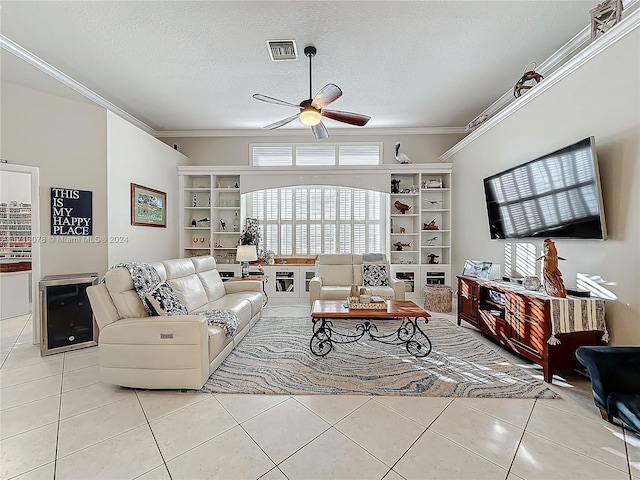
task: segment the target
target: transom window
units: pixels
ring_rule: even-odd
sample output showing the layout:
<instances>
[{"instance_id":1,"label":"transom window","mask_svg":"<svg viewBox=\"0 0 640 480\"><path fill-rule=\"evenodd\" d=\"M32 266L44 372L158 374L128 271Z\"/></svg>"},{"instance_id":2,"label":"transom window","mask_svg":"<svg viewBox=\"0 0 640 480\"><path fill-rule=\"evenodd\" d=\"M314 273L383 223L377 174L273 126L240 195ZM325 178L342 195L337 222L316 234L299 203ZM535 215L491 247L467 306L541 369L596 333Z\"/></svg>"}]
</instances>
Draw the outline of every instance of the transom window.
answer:
<instances>
[{"instance_id":1,"label":"transom window","mask_svg":"<svg viewBox=\"0 0 640 480\"><path fill-rule=\"evenodd\" d=\"M262 239L258 249L274 251L278 256L312 256L322 253L358 253L386 251L386 216L382 213L388 210L388 194L376 191L334 186L297 186L262 190L244 194L243 198L246 206L247 216L258 219Z\"/></svg>"},{"instance_id":2,"label":"transom window","mask_svg":"<svg viewBox=\"0 0 640 480\"><path fill-rule=\"evenodd\" d=\"M324 143L320 144L250 144L250 154L252 165L258 167L301 166L335 166L380 165L382 161L382 143L367 143L329 144Z\"/></svg>"}]
</instances>

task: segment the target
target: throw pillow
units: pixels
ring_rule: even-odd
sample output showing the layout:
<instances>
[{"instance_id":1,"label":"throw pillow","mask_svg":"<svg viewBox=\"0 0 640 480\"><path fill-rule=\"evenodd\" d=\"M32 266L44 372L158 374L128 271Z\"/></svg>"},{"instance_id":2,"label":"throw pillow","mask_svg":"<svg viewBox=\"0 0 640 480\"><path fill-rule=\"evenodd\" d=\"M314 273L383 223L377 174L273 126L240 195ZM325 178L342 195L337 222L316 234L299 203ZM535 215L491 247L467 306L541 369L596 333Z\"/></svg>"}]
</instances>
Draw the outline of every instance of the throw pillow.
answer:
<instances>
[{"instance_id":1,"label":"throw pillow","mask_svg":"<svg viewBox=\"0 0 640 480\"><path fill-rule=\"evenodd\" d=\"M170 285L165 282L161 282L154 289L144 295L153 314L154 312L156 316L187 315L188 313L186 307L182 304L173 290Z\"/></svg>"},{"instance_id":2,"label":"throw pillow","mask_svg":"<svg viewBox=\"0 0 640 480\"><path fill-rule=\"evenodd\" d=\"M386 264L362 264L363 282L363 286L388 286L387 268Z\"/></svg>"}]
</instances>

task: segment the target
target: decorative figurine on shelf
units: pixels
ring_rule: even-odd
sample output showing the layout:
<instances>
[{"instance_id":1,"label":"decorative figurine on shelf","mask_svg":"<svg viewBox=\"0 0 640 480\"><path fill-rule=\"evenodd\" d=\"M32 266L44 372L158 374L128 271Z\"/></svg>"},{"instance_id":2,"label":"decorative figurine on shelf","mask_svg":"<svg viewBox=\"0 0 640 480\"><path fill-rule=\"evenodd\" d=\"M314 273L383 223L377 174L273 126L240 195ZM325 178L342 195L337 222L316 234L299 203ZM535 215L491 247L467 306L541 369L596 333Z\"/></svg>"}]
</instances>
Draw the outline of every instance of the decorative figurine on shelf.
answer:
<instances>
[{"instance_id":1,"label":"decorative figurine on shelf","mask_svg":"<svg viewBox=\"0 0 640 480\"><path fill-rule=\"evenodd\" d=\"M406 154L399 152L400 147L400 143L398 141L395 145L395 158L399 163L404 164L410 164L412 163L410 159Z\"/></svg>"},{"instance_id":2,"label":"decorative figurine on shelf","mask_svg":"<svg viewBox=\"0 0 640 480\"><path fill-rule=\"evenodd\" d=\"M405 204L397 200L394 203L395 208L399 210L402 214L405 214L406 212L407 211L413 207Z\"/></svg>"},{"instance_id":3,"label":"decorative figurine on shelf","mask_svg":"<svg viewBox=\"0 0 640 480\"><path fill-rule=\"evenodd\" d=\"M197 223L195 217L193 217L191 222L191 226L194 227L198 226L197 225Z\"/></svg>"},{"instance_id":4,"label":"decorative figurine on shelf","mask_svg":"<svg viewBox=\"0 0 640 480\"><path fill-rule=\"evenodd\" d=\"M197 196L194 192L193 197L193 205L191 206L196 207L197 207Z\"/></svg>"},{"instance_id":5,"label":"decorative figurine on shelf","mask_svg":"<svg viewBox=\"0 0 640 480\"><path fill-rule=\"evenodd\" d=\"M222 217L219 221L221 229L222 232L226 232L226 223L224 219Z\"/></svg>"},{"instance_id":6,"label":"decorative figurine on shelf","mask_svg":"<svg viewBox=\"0 0 640 480\"><path fill-rule=\"evenodd\" d=\"M437 234L436 236L430 237L426 239L426 243L430 245L433 245L438 238Z\"/></svg>"},{"instance_id":7,"label":"decorative figurine on shelf","mask_svg":"<svg viewBox=\"0 0 640 480\"><path fill-rule=\"evenodd\" d=\"M543 243L543 255L536 260L544 259L543 273L544 285L544 290L547 295L562 298L566 298L567 294L564 286L561 273L558 267L558 260L566 260L566 259L558 256L554 242L550 239L545 239Z\"/></svg>"},{"instance_id":8,"label":"decorative figurine on shelf","mask_svg":"<svg viewBox=\"0 0 640 480\"><path fill-rule=\"evenodd\" d=\"M210 217L205 217L196 221L199 223L209 222L210 221Z\"/></svg>"},{"instance_id":9,"label":"decorative figurine on shelf","mask_svg":"<svg viewBox=\"0 0 640 480\"><path fill-rule=\"evenodd\" d=\"M430 254L426 256L429 260L428 259L428 264L438 264L439 262L439 261L435 259L440 257L437 255L433 253Z\"/></svg>"},{"instance_id":10,"label":"decorative figurine on shelf","mask_svg":"<svg viewBox=\"0 0 640 480\"><path fill-rule=\"evenodd\" d=\"M234 188L238 189L239 187L239 185L237 181L234 185Z\"/></svg>"},{"instance_id":11,"label":"decorative figurine on shelf","mask_svg":"<svg viewBox=\"0 0 640 480\"><path fill-rule=\"evenodd\" d=\"M406 231L405 227L400 227L399 230L400 234L402 234L406 233Z\"/></svg>"},{"instance_id":12,"label":"decorative figurine on shelf","mask_svg":"<svg viewBox=\"0 0 640 480\"><path fill-rule=\"evenodd\" d=\"M233 230L234 232L238 232L239 230L239 223L238 214L239 213L235 212L234 217Z\"/></svg>"},{"instance_id":13,"label":"decorative figurine on shelf","mask_svg":"<svg viewBox=\"0 0 640 480\"><path fill-rule=\"evenodd\" d=\"M436 216L433 220L427 223L423 223L423 230L439 230L439 228L436 224L436 220L437 218Z\"/></svg>"},{"instance_id":14,"label":"decorative figurine on shelf","mask_svg":"<svg viewBox=\"0 0 640 480\"><path fill-rule=\"evenodd\" d=\"M409 247L411 246L411 242L405 243L398 241L392 245L396 247L396 251L403 251L404 246L405 247Z\"/></svg>"},{"instance_id":15,"label":"decorative figurine on shelf","mask_svg":"<svg viewBox=\"0 0 640 480\"><path fill-rule=\"evenodd\" d=\"M391 193L400 193L399 186L401 182L401 180L397 179L392 179L391 182Z\"/></svg>"},{"instance_id":16,"label":"decorative figurine on shelf","mask_svg":"<svg viewBox=\"0 0 640 480\"><path fill-rule=\"evenodd\" d=\"M208 200L208 205L210 208L211 204L211 198L209 195Z\"/></svg>"}]
</instances>

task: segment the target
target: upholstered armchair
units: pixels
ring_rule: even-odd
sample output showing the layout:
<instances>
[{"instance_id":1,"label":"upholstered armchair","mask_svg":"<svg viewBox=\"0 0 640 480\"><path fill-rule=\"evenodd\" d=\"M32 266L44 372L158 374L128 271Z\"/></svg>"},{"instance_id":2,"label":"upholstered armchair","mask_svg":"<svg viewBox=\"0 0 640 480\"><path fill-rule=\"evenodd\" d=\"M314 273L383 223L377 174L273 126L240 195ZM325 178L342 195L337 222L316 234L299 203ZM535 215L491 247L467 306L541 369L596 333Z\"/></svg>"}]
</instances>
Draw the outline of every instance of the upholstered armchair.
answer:
<instances>
[{"instance_id":1,"label":"upholstered armchair","mask_svg":"<svg viewBox=\"0 0 640 480\"><path fill-rule=\"evenodd\" d=\"M640 346L583 346L576 349L576 356L579 362L588 368L591 381L594 400L595 405L600 409L602 418L610 422L615 418L634 431L640 433Z\"/></svg>"},{"instance_id":2,"label":"upholstered armchair","mask_svg":"<svg viewBox=\"0 0 640 480\"><path fill-rule=\"evenodd\" d=\"M365 269L372 274L369 284L363 276L363 255L355 254L320 254L317 261L318 275L310 281L310 306L316 300L320 299L327 300L346 300L349 294L351 285L366 286L371 289L372 295L380 296L386 299L405 300L405 283L401 280L392 278L389 265L384 254L369 254L376 260L371 262L365 261Z\"/></svg>"}]
</instances>

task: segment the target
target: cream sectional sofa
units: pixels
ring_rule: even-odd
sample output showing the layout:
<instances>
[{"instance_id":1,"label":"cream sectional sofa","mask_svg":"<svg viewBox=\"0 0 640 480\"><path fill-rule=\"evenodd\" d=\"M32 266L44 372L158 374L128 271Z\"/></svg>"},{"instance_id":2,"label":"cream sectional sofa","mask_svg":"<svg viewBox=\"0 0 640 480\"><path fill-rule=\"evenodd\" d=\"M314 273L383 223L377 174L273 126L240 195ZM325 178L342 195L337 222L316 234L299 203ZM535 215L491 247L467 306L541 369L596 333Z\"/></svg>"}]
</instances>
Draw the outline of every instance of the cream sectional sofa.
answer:
<instances>
[{"instance_id":1,"label":"cream sectional sofa","mask_svg":"<svg viewBox=\"0 0 640 480\"><path fill-rule=\"evenodd\" d=\"M333 300L346 300L350 292L351 285L363 286L363 259L361 254L320 254L317 260L318 275L310 281L310 306L316 300L320 299ZM379 263L386 265L388 285L369 287L373 295L377 295L387 299L404 300L406 288L403 281L391 277L389 265L386 260L386 256L382 256L383 260Z\"/></svg>"},{"instance_id":2,"label":"cream sectional sofa","mask_svg":"<svg viewBox=\"0 0 640 480\"><path fill-rule=\"evenodd\" d=\"M105 282L86 289L99 329L99 347L100 381L127 387L153 389L199 389L261 316L263 303L262 285L260 281L222 282L212 255L182 259L168 260L153 264L162 280L166 280L188 311L189 315L163 316L149 316L134 287L129 271L122 267L109 270L105 276ZM197 314L209 309L226 309L237 313L239 325L233 337L227 337L221 327L208 325L204 316Z\"/></svg>"}]
</instances>

